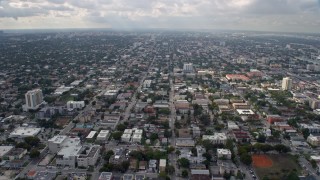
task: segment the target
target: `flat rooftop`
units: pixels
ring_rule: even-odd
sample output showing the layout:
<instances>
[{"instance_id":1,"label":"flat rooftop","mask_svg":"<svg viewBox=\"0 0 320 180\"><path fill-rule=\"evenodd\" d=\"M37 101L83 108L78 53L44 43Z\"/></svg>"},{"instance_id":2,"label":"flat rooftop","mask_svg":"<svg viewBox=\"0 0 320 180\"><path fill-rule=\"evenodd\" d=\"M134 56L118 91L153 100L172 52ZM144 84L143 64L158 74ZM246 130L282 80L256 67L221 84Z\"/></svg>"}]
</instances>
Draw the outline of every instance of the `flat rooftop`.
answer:
<instances>
[{"instance_id":1,"label":"flat rooftop","mask_svg":"<svg viewBox=\"0 0 320 180\"><path fill-rule=\"evenodd\" d=\"M24 127L19 127L17 128L13 131L10 133L10 137L19 137L19 136L23 137L32 136L36 136L39 132L40 134L41 128Z\"/></svg>"}]
</instances>

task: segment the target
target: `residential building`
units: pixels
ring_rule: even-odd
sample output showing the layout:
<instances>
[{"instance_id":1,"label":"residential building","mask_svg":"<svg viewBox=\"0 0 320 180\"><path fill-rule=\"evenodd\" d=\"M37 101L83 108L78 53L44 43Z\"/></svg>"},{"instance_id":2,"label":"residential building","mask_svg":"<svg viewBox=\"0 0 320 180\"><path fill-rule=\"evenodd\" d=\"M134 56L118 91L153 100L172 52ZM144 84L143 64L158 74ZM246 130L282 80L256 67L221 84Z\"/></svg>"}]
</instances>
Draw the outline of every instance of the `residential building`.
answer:
<instances>
[{"instance_id":1,"label":"residential building","mask_svg":"<svg viewBox=\"0 0 320 180\"><path fill-rule=\"evenodd\" d=\"M43 101L43 97L42 90L40 89L36 89L28 91L25 95L25 99L26 103L23 107L24 111L33 110L34 110L38 109L40 105L45 101Z\"/></svg>"},{"instance_id":2,"label":"residential building","mask_svg":"<svg viewBox=\"0 0 320 180\"><path fill-rule=\"evenodd\" d=\"M123 134L121 137L121 141L126 142L130 142L131 136L131 134Z\"/></svg>"},{"instance_id":3,"label":"residential building","mask_svg":"<svg viewBox=\"0 0 320 180\"><path fill-rule=\"evenodd\" d=\"M291 90L292 86L292 79L288 77L284 77L286 78L283 78L282 83L282 90L289 90L287 91Z\"/></svg>"},{"instance_id":4,"label":"residential building","mask_svg":"<svg viewBox=\"0 0 320 180\"><path fill-rule=\"evenodd\" d=\"M0 158L2 158L4 156L15 147L13 146L0 146Z\"/></svg>"},{"instance_id":5,"label":"residential building","mask_svg":"<svg viewBox=\"0 0 320 180\"><path fill-rule=\"evenodd\" d=\"M191 63L185 63L183 66L183 72L186 73L192 73L193 71L193 64Z\"/></svg>"},{"instance_id":6,"label":"residential building","mask_svg":"<svg viewBox=\"0 0 320 180\"><path fill-rule=\"evenodd\" d=\"M5 154L4 155L2 158L5 160L10 160L10 161L22 159L27 153L27 150L22 148L13 148L10 150Z\"/></svg>"}]
</instances>

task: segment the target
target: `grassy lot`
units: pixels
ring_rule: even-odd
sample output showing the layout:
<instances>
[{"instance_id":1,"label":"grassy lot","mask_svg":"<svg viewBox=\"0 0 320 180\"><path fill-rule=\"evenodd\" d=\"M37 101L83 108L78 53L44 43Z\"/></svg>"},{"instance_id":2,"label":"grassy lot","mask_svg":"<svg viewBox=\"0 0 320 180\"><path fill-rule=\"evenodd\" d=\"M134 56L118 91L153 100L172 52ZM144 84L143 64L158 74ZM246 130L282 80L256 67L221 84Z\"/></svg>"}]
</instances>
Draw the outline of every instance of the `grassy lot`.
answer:
<instances>
[{"instance_id":1,"label":"grassy lot","mask_svg":"<svg viewBox=\"0 0 320 180\"><path fill-rule=\"evenodd\" d=\"M299 165L296 161L294 156L290 155L281 154L277 155L266 155L272 160L273 164L272 167L266 168L259 168L255 167L256 172L259 179L263 179L263 177L267 176L271 180L281 180L283 176L284 176L291 172L292 171L296 171L299 173L301 169Z\"/></svg>"}]
</instances>

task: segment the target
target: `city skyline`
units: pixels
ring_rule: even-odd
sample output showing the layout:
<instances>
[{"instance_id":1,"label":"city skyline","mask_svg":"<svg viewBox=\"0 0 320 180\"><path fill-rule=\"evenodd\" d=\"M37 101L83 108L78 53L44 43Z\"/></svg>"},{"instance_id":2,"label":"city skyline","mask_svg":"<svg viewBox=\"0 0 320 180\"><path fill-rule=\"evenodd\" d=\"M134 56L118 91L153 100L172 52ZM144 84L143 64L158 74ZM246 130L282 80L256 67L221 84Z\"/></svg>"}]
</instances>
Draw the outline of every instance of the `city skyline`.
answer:
<instances>
[{"instance_id":1,"label":"city skyline","mask_svg":"<svg viewBox=\"0 0 320 180\"><path fill-rule=\"evenodd\" d=\"M96 0L75 1L51 0L42 1L36 0L25 1L11 0L0 0L0 29L51 29L74 28L101 28L124 29L150 29L154 28L173 29L187 29L191 30L210 29L246 30L259 31L303 32L317 32L320 27L320 21L318 18L320 10L320 0L271 0L267 1L257 0L230 0L226 1L216 0L211 1L205 0L154 0L156 1L142 0L133 1L125 0L110 0L106 1Z\"/></svg>"}]
</instances>

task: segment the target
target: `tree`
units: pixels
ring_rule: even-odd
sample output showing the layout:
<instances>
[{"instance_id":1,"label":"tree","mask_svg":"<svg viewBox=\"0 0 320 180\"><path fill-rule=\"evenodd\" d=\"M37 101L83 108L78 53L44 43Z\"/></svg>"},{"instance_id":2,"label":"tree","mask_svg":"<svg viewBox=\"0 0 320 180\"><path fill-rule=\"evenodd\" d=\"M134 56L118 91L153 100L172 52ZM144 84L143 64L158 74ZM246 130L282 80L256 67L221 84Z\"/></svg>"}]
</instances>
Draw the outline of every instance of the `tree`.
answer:
<instances>
[{"instance_id":1,"label":"tree","mask_svg":"<svg viewBox=\"0 0 320 180\"><path fill-rule=\"evenodd\" d=\"M21 148L29 150L31 149L31 146L28 144L24 142L21 142L15 145L17 146L14 147L18 148Z\"/></svg>"},{"instance_id":2,"label":"tree","mask_svg":"<svg viewBox=\"0 0 320 180\"><path fill-rule=\"evenodd\" d=\"M250 165L252 163L252 159L250 155L248 154L242 154L240 157L241 162L245 164L246 165Z\"/></svg>"},{"instance_id":3,"label":"tree","mask_svg":"<svg viewBox=\"0 0 320 180\"><path fill-rule=\"evenodd\" d=\"M118 124L116 128L118 131L123 131L128 127L124 124Z\"/></svg>"},{"instance_id":4,"label":"tree","mask_svg":"<svg viewBox=\"0 0 320 180\"><path fill-rule=\"evenodd\" d=\"M266 139L266 136L262 134L259 134L258 139L257 137L257 142L261 143L265 143Z\"/></svg>"},{"instance_id":5,"label":"tree","mask_svg":"<svg viewBox=\"0 0 320 180\"><path fill-rule=\"evenodd\" d=\"M176 155L178 156L182 155L181 154L180 150L176 150Z\"/></svg>"},{"instance_id":6,"label":"tree","mask_svg":"<svg viewBox=\"0 0 320 180\"><path fill-rule=\"evenodd\" d=\"M197 156L197 149L194 147L192 147L191 150L193 156Z\"/></svg>"},{"instance_id":7,"label":"tree","mask_svg":"<svg viewBox=\"0 0 320 180\"><path fill-rule=\"evenodd\" d=\"M36 149L33 149L30 151L30 155L29 153L30 158L38 158L40 156L40 152Z\"/></svg>"},{"instance_id":8,"label":"tree","mask_svg":"<svg viewBox=\"0 0 320 180\"><path fill-rule=\"evenodd\" d=\"M184 169L181 174L183 178L184 176L184 178L188 177L188 171Z\"/></svg>"},{"instance_id":9,"label":"tree","mask_svg":"<svg viewBox=\"0 0 320 180\"><path fill-rule=\"evenodd\" d=\"M156 140L157 138L158 140L158 134L157 133L153 133L150 135L150 139L152 142Z\"/></svg>"},{"instance_id":10,"label":"tree","mask_svg":"<svg viewBox=\"0 0 320 180\"><path fill-rule=\"evenodd\" d=\"M310 134L309 129L304 128L303 130L302 128L302 133L304 138L307 139L307 138Z\"/></svg>"},{"instance_id":11,"label":"tree","mask_svg":"<svg viewBox=\"0 0 320 180\"><path fill-rule=\"evenodd\" d=\"M170 165L166 166L166 170L165 168L167 174L172 174L176 171L175 170L174 166Z\"/></svg>"},{"instance_id":12,"label":"tree","mask_svg":"<svg viewBox=\"0 0 320 180\"><path fill-rule=\"evenodd\" d=\"M283 179L288 180L299 180L300 179L296 172L292 171Z\"/></svg>"},{"instance_id":13,"label":"tree","mask_svg":"<svg viewBox=\"0 0 320 180\"><path fill-rule=\"evenodd\" d=\"M104 158L106 161L110 161L109 160L112 155L114 155L114 152L111 150L110 150L105 154Z\"/></svg>"},{"instance_id":14,"label":"tree","mask_svg":"<svg viewBox=\"0 0 320 180\"><path fill-rule=\"evenodd\" d=\"M285 153L290 152L290 147L288 147L282 144L278 144L273 147L273 148L280 153Z\"/></svg>"},{"instance_id":15,"label":"tree","mask_svg":"<svg viewBox=\"0 0 320 180\"><path fill-rule=\"evenodd\" d=\"M33 136L29 136L29 137L24 138L24 141L28 144L34 147L38 146L39 142L40 144L40 139L37 137Z\"/></svg>"},{"instance_id":16,"label":"tree","mask_svg":"<svg viewBox=\"0 0 320 180\"><path fill-rule=\"evenodd\" d=\"M170 138L172 135L172 131L171 131L167 129L165 129L164 134L164 135L166 138Z\"/></svg>"},{"instance_id":17,"label":"tree","mask_svg":"<svg viewBox=\"0 0 320 180\"><path fill-rule=\"evenodd\" d=\"M175 149L173 146L169 146L167 149L168 153L172 153Z\"/></svg>"},{"instance_id":18,"label":"tree","mask_svg":"<svg viewBox=\"0 0 320 180\"><path fill-rule=\"evenodd\" d=\"M120 140L123 133L119 131L117 131L112 134L113 139L118 140Z\"/></svg>"},{"instance_id":19,"label":"tree","mask_svg":"<svg viewBox=\"0 0 320 180\"><path fill-rule=\"evenodd\" d=\"M194 114L194 116L198 116L202 114L202 110L203 110L202 106L201 106L198 104L193 104Z\"/></svg>"},{"instance_id":20,"label":"tree","mask_svg":"<svg viewBox=\"0 0 320 180\"><path fill-rule=\"evenodd\" d=\"M206 126L210 124L210 116L208 114L204 114L200 116L199 120L205 125L206 125Z\"/></svg>"},{"instance_id":21,"label":"tree","mask_svg":"<svg viewBox=\"0 0 320 180\"><path fill-rule=\"evenodd\" d=\"M188 159L184 158L180 158L179 160L178 158L178 163L179 163L181 167L188 168L189 168L190 163Z\"/></svg>"}]
</instances>

